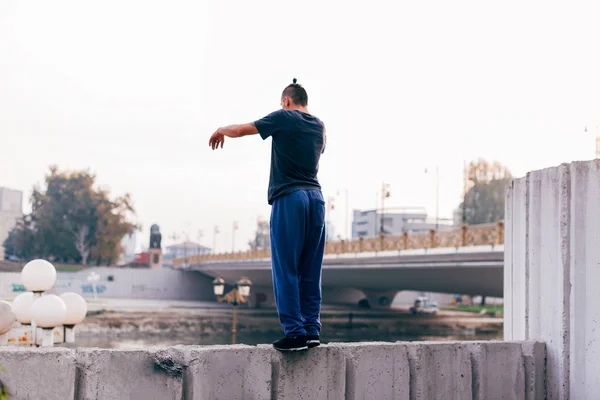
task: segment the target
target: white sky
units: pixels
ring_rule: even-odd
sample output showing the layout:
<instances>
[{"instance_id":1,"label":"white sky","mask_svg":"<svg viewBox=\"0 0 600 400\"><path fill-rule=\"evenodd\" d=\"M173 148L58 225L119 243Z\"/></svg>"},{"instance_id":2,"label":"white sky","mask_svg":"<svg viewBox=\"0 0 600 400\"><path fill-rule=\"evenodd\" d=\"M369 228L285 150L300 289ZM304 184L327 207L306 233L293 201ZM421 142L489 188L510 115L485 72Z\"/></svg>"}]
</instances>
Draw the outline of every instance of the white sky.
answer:
<instances>
[{"instance_id":1,"label":"white sky","mask_svg":"<svg viewBox=\"0 0 600 400\"><path fill-rule=\"evenodd\" d=\"M349 192L348 214L354 208L373 208L382 180L392 185L388 206L423 206L435 214L435 175L424 176L424 168L440 165L440 216L449 217L460 200L463 160L480 157L502 161L515 175L568 161L594 158L596 127L600 122L600 13L594 2L460 1L344 1L120 0L90 1L76 0L32 1L0 0L0 185L25 191L27 196L54 163L63 168L90 168L114 194L131 193L144 229L138 237L146 246L150 224L159 223L166 245L171 234L187 231L193 241L203 229L203 244L213 246L213 226L220 225L217 250L231 250L232 221L239 220L236 249L244 248L255 227L257 215L267 218L271 209L266 203L271 144L254 137L227 141L222 152L209 151L208 136L221 124L250 122L278 108L281 90L296 76L309 93L309 109L327 124L328 147L322 159L320 177L326 197L341 194L332 218L339 234L346 235L344 190Z\"/></svg>"}]
</instances>

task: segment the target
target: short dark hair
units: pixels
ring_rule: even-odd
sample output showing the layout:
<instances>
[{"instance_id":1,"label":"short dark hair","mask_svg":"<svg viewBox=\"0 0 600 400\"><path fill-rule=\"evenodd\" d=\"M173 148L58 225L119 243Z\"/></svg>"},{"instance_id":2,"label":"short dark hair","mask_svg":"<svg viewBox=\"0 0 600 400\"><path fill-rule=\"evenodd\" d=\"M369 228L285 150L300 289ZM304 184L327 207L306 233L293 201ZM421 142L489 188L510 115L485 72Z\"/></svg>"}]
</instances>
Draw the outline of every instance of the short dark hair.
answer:
<instances>
[{"instance_id":1,"label":"short dark hair","mask_svg":"<svg viewBox=\"0 0 600 400\"><path fill-rule=\"evenodd\" d=\"M301 85L297 83L297 78L293 78L293 83L287 86L282 93L282 97L290 97L294 104L301 106L307 106L308 100L308 96L306 91Z\"/></svg>"}]
</instances>

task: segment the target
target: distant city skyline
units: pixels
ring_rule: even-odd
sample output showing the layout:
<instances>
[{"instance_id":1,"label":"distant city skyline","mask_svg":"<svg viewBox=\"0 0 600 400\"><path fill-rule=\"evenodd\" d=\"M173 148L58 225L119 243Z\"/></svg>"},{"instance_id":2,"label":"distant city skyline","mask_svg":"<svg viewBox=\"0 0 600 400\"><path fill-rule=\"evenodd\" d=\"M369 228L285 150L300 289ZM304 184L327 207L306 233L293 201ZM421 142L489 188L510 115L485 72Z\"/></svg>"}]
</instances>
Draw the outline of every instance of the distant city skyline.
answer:
<instances>
[{"instance_id":1,"label":"distant city skyline","mask_svg":"<svg viewBox=\"0 0 600 400\"><path fill-rule=\"evenodd\" d=\"M160 224L165 247L173 243L169 236L186 232L196 241L196 232L203 231L202 245L213 247L213 226L220 226L216 251L232 249L232 223L239 221L235 247L243 250L255 231L257 217L269 219L270 209L266 201L271 146L257 137L226 141L224 151L211 152L207 138L220 125L253 121L278 108L280 92L295 76L308 90L310 111L320 117L327 126L328 146L322 159L319 177L326 197L341 195L329 218L343 237L347 232L353 209L374 209L382 182L390 184L389 206L423 206L431 216L435 214L435 174L425 174L425 169L440 168L440 217L451 218L461 199L463 163L480 157L505 163L515 176L563 162L595 158L595 128L600 122L600 59L594 55L600 33L596 5L530 4L516 1L493 4L469 1L463 3L373 2L369 4L310 0L301 3L183 0L166 3L125 0L93 3L68 0L19 2L8 0L0 9L0 185L23 191L27 212L32 185L41 184L52 163L64 169L92 169L100 186L109 188L114 196L131 193L140 225L138 247L147 241L151 224Z\"/></svg>"}]
</instances>

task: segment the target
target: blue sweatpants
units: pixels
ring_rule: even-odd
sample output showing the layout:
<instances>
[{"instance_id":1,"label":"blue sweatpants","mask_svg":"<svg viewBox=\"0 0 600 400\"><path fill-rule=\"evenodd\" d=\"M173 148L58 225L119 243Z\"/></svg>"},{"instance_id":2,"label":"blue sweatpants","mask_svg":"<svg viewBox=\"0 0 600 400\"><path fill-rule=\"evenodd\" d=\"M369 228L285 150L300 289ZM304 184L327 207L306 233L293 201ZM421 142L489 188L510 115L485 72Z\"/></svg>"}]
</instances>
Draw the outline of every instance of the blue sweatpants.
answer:
<instances>
[{"instance_id":1,"label":"blue sweatpants","mask_svg":"<svg viewBox=\"0 0 600 400\"><path fill-rule=\"evenodd\" d=\"M320 317L321 295L321 274L325 243L325 204L321 190L299 190L275 199L272 206L270 230L273 284L276 303L281 324L287 336L307 335L318 335L321 328Z\"/></svg>"}]
</instances>

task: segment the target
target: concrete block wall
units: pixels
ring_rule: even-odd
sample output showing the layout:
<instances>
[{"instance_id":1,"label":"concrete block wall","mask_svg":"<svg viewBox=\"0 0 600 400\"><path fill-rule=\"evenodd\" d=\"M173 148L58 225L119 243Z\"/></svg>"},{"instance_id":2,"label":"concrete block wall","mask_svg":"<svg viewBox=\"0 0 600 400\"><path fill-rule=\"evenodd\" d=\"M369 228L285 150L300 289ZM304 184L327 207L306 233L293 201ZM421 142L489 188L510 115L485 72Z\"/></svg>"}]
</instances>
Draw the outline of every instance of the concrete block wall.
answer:
<instances>
[{"instance_id":1,"label":"concrete block wall","mask_svg":"<svg viewBox=\"0 0 600 400\"><path fill-rule=\"evenodd\" d=\"M547 390L549 399L587 399L598 398L600 390L600 317L600 166L600 160L585 162L576 162L529 173L523 178L514 181L507 194L505 232L504 313L504 340L538 340L547 344Z\"/></svg>"},{"instance_id":2,"label":"concrete block wall","mask_svg":"<svg viewBox=\"0 0 600 400\"><path fill-rule=\"evenodd\" d=\"M382 400L489 399L532 400L545 399L545 345L534 342L431 342L409 343L384 343L331 344L296 354L282 354L266 345L255 347L242 345L226 346L179 346L141 350L87 349L46 349L0 348L0 379L14 400L36 399L55 400L135 399L144 400L178 400L305 399L309 400L372 399Z\"/></svg>"},{"instance_id":3,"label":"concrete block wall","mask_svg":"<svg viewBox=\"0 0 600 400\"><path fill-rule=\"evenodd\" d=\"M98 267L75 272L58 272L55 286L49 293L60 293L73 291L85 297L93 297L92 285L87 281L87 276L94 270L100 277L97 287L97 294L99 298L153 299L176 300L214 301L214 296L211 278L197 271L186 271L167 269L147 269ZM0 298L14 298L25 290L21 283L21 274L12 272L0 273ZM107 279L111 276L112 280Z\"/></svg>"}]
</instances>

